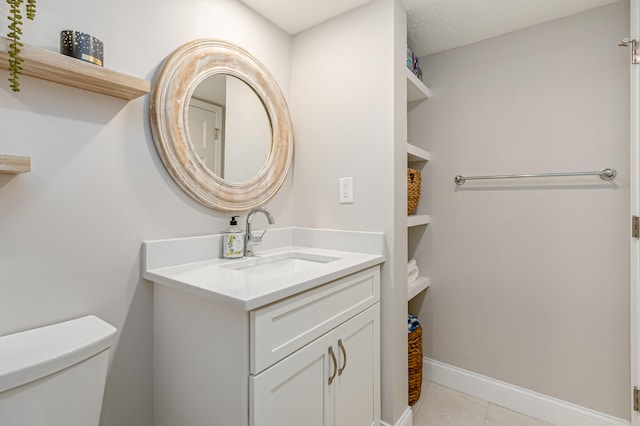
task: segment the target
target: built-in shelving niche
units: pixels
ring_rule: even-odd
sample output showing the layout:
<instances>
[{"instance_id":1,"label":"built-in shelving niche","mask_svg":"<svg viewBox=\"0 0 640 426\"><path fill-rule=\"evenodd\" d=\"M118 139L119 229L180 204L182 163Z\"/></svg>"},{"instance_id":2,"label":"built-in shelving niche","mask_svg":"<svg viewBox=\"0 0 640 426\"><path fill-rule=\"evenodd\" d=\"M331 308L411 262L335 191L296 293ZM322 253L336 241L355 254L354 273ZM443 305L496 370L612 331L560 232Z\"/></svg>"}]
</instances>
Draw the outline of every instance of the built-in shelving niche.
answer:
<instances>
[{"instance_id":1,"label":"built-in shelving niche","mask_svg":"<svg viewBox=\"0 0 640 426\"><path fill-rule=\"evenodd\" d=\"M408 228L429 224L431 220L431 216L430 215L422 214L415 214L417 215L412 215L408 216L407 222Z\"/></svg>"},{"instance_id":2,"label":"built-in shelving niche","mask_svg":"<svg viewBox=\"0 0 640 426\"><path fill-rule=\"evenodd\" d=\"M406 69L407 89L407 103L422 101L431 98L431 90L408 69ZM407 153L407 163L413 168L422 169L425 163L431 160L431 154L427 151L408 142L406 147ZM416 280L408 284L407 299L411 300L429 287L430 283L429 277L423 276L419 276ZM407 216L407 226L408 230L415 227L428 225L431 221L431 216L427 214L415 214Z\"/></svg>"},{"instance_id":3,"label":"built-in shelving niche","mask_svg":"<svg viewBox=\"0 0 640 426\"><path fill-rule=\"evenodd\" d=\"M406 67L407 85L407 102L413 102L427 99L431 97L431 90Z\"/></svg>"},{"instance_id":4,"label":"built-in shelving niche","mask_svg":"<svg viewBox=\"0 0 640 426\"><path fill-rule=\"evenodd\" d=\"M407 160L409 164L413 163L417 163L426 162L431 160L431 154L427 151L409 143L407 143ZM409 215L407 221L407 225L409 228L414 226L427 225L430 221L431 218L430 215L424 214L415 214L413 215ZM412 168L422 168L417 166L416 166Z\"/></svg>"},{"instance_id":5,"label":"built-in shelving niche","mask_svg":"<svg viewBox=\"0 0 640 426\"><path fill-rule=\"evenodd\" d=\"M428 277L424 277L420 276L414 281L408 285L408 300L410 300L429 287L430 283L430 279Z\"/></svg>"},{"instance_id":6,"label":"built-in shelving niche","mask_svg":"<svg viewBox=\"0 0 640 426\"><path fill-rule=\"evenodd\" d=\"M409 143L407 143L407 158L408 162L412 162L431 161L431 154L427 151Z\"/></svg>"},{"instance_id":7,"label":"built-in shelving niche","mask_svg":"<svg viewBox=\"0 0 640 426\"><path fill-rule=\"evenodd\" d=\"M122 99L131 100L150 93L150 81L128 75L60 54L30 46L25 44L21 49L20 54L24 61L21 65L23 75L29 76L56 83ZM30 157L20 157L4 155L0 155L0 173L16 174L30 171ZM0 69L9 70L9 48L10 40L4 37L0 37Z\"/></svg>"}]
</instances>

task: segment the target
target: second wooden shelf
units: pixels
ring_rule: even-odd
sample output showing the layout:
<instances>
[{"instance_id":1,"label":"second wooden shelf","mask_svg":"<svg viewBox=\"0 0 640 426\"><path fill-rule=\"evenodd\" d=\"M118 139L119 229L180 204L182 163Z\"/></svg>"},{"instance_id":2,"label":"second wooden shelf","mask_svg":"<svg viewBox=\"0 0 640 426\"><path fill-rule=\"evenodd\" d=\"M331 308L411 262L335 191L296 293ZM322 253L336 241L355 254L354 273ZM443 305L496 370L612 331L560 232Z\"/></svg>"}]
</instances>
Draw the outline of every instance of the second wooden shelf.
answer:
<instances>
[{"instance_id":1,"label":"second wooden shelf","mask_svg":"<svg viewBox=\"0 0 640 426\"><path fill-rule=\"evenodd\" d=\"M12 174L16 175L22 173L29 172L31 169L31 164L30 157L19 156L5 155L0 155L0 174Z\"/></svg>"}]
</instances>

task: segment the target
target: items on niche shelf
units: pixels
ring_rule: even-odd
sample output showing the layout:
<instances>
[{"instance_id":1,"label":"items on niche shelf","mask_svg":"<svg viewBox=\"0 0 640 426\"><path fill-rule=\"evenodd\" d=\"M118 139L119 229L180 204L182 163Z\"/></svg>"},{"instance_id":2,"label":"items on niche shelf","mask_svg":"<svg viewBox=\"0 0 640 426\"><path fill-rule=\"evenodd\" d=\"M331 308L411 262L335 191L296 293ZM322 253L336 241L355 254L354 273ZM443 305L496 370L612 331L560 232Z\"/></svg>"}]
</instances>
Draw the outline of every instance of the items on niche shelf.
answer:
<instances>
[{"instance_id":1,"label":"items on niche shelf","mask_svg":"<svg viewBox=\"0 0 640 426\"><path fill-rule=\"evenodd\" d=\"M419 275L419 269L417 265L417 263L415 259L411 259L408 263L408 283L410 284L415 281L416 281Z\"/></svg>"},{"instance_id":2,"label":"items on niche shelf","mask_svg":"<svg viewBox=\"0 0 640 426\"><path fill-rule=\"evenodd\" d=\"M418 317L414 314L408 314L408 333L410 333L416 330L420 327L420 323Z\"/></svg>"},{"instance_id":3,"label":"items on niche shelf","mask_svg":"<svg viewBox=\"0 0 640 426\"><path fill-rule=\"evenodd\" d=\"M407 47L407 66L412 72L415 75L422 81L422 71L419 65L419 60L418 56L414 53L410 47Z\"/></svg>"},{"instance_id":4,"label":"items on niche shelf","mask_svg":"<svg viewBox=\"0 0 640 426\"><path fill-rule=\"evenodd\" d=\"M407 171L407 183L408 187L407 192L408 196L407 213L409 215L414 214L416 210L420 199L421 191L421 173L419 170L408 168Z\"/></svg>"},{"instance_id":5,"label":"items on niche shelf","mask_svg":"<svg viewBox=\"0 0 640 426\"><path fill-rule=\"evenodd\" d=\"M421 387L423 376L422 363L423 365L422 336L422 329L417 316L410 314L408 316L408 399L409 405L413 405L419 400L421 392Z\"/></svg>"}]
</instances>

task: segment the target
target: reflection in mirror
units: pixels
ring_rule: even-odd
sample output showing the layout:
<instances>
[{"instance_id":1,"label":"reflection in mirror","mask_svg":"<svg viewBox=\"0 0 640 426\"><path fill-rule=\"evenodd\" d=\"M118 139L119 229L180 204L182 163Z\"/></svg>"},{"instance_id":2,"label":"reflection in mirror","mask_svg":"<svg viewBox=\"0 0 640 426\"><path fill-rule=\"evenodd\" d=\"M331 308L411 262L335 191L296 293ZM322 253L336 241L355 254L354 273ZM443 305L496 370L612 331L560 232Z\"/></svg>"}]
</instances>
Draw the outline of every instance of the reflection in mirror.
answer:
<instances>
[{"instance_id":1,"label":"reflection in mirror","mask_svg":"<svg viewBox=\"0 0 640 426\"><path fill-rule=\"evenodd\" d=\"M220 177L224 177L223 164L222 159L224 155L223 148L222 124L223 108L216 104L192 98L189 105L188 119L188 123L190 138L197 155L207 168Z\"/></svg>"},{"instance_id":2,"label":"reflection in mirror","mask_svg":"<svg viewBox=\"0 0 640 426\"><path fill-rule=\"evenodd\" d=\"M243 81L233 76L222 74L214 74L204 79L195 89L189 103L188 124L190 139L199 158L214 174L229 182L241 182L251 179L264 167L271 149L271 125L263 103L253 89Z\"/></svg>"}]
</instances>

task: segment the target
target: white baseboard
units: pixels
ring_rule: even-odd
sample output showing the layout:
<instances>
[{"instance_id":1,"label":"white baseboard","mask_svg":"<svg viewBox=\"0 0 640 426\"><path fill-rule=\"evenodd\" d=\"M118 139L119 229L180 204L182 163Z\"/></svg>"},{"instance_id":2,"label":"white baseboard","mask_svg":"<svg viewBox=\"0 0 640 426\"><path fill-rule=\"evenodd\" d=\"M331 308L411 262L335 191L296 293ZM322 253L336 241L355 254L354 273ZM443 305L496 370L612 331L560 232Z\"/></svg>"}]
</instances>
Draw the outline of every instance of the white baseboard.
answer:
<instances>
[{"instance_id":1,"label":"white baseboard","mask_svg":"<svg viewBox=\"0 0 640 426\"><path fill-rule=\"evenodd\" d=\"M412 426L412 412L410 407L407 407L405 411L398 421L394 426ZM381 422L381 426L393 426L389 424L384 422Z\"/></svg>"},{"instance_id":2,"label":"white baseboard","mask_svg":"<svg viewBox=\"0 0 640 426\"><path fill-rule=\"evenodd\" d=\"M424 379L456 390L464 393L558 426L629 426L628 421L605 414L501 381L424 357L423 374Z\"/></svg>"}]
</instances>

